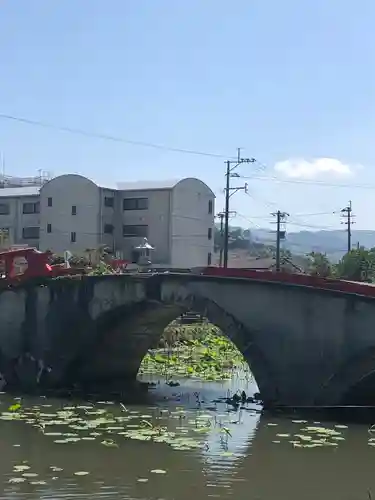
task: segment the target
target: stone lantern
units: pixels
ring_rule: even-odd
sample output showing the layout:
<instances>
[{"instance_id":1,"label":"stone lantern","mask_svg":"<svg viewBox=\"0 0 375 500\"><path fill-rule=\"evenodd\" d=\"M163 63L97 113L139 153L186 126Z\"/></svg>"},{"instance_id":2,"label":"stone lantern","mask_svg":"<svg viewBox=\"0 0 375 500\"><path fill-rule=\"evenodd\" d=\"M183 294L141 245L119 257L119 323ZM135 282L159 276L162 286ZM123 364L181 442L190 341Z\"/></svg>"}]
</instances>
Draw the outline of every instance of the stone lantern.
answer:
<instances>
[{"instance_id":1,"label":"stone lantern","mask_svg":"<svg viewBox=\"0 0 375 500\"><path fill-rule=\"evenodd\" d=\"M145 269L151 268L152 264L152 259L151 255L153 250L156 250L153 246L149 244L147 238L143 238L143 243L138 246L134 248L134 253L135 252L138 258L137 259L137 263L141 269L147 268Z\"/></svg>"}]
</instances>

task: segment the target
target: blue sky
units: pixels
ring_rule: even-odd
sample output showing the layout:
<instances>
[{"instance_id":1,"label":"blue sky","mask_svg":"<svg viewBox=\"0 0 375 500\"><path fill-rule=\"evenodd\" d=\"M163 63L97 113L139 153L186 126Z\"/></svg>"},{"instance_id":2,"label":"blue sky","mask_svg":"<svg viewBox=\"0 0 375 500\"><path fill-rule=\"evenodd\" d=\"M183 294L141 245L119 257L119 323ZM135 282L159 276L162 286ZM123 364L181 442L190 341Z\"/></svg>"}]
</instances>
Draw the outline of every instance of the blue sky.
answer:
<instances>
[{"instance_id":1,"label":"blue sky","mask_svg":"<svg viewBox=\"0 0 375 500\"><path fill-rule=\"evenodd\" d=\"M0 118L0 149L4 152L7 175L34 175L40 168L56 175L68 172L82 173L105 185L127 180L195 176L207 182L217 195L217 210L223 209L224 159L241 147L243 156L256 158L258 163L241 166L237 172L250 179L233 179L233 185L248 182L250 192L233 195L231 208L240 214L235 222L252 227L267 226L270 212L279 208L290 213L290 229L342 228L337 212L352 198L358 229L375 229L375 32L373 28L375 2L371 0L353 2L338 0L252 0L105 0L3 0L0 5L0 113L127 139L218 154L222 157L185 154L80 136L25 124ZM336 184L354 186L345 189Z\"/></svg>"}]
</instances>

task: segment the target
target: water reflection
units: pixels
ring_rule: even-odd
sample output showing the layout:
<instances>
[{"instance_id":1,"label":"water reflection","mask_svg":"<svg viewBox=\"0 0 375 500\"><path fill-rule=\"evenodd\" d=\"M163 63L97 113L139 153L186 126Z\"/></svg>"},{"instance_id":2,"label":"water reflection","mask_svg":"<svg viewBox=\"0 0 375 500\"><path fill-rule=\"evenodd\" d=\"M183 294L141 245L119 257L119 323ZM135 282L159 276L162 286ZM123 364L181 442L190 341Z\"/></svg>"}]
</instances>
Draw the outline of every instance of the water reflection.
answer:
<instances>
[{"instance_id":1,"label":"water reflection","mask_svg":"<svg viewBox=\"0 0 375 500\"><path fill-rule=\"evenodd\" d=\"M200 383L190 380L179 387L169 387L161 382L138 406L127 406L127 412L123 412L118 404L96 403L92 407L86 402L87 409L79 409L84 418L95 419L94 412L101 408L113 415L113 422L93 428L84 428L81 421L76 425L48 425L43 434L40 426L44 419L56 419L56 412L63 407L74 405L71 401L61 401L38 398L24 399L22 403L28 421L0 421L0 499L58 499L77 498L166 499L217 498L306 500L320 498L340 500L369 499L368 490L375 492L375 447L366 425L335 426L334 422L305 422L296 418L277 418L259 414L254 406L249 404L236 413L229 405L212 401L226 396L228 390L245 389L247 393L255 392L256 387L246 379L240 377L229 383ZM141 419L155 426L165 427L179 439L194 439L202 444L199 448L183 449L175 449L167 442L157 442L127 438L124 433L137 428ZM0 398L0 409L4 413L13 399L3 394ZM117 442L118 447L103 446L104 440ZM66 436L79 435L76 441L63 442ZM310 427L322 428L314 431ZM303 447L304 442L311 447Z\"/></svg>"}]
</instances>

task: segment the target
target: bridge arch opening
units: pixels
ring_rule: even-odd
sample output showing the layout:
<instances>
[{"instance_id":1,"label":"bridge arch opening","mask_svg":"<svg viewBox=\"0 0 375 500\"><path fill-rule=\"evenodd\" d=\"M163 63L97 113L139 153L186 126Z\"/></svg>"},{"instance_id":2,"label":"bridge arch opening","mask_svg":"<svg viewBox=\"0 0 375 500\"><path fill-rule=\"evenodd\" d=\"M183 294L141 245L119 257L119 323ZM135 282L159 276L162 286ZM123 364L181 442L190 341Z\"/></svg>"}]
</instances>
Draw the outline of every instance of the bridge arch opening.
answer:
<instances>
[{"instance_id":1,"label":"bridge arch opening","mask_svg":"<svg viewBox=\"0 0 375 500\"><path fill-rule=\"evenodd\" d=\"M95 331L89 346L85 350L84 354L72 364L67 377L70 382L78 383L89 389L93 387L108 387L136 380L142 362L149 350L158 345L167 326L188 311L195 311L210 322L212 326L220 330L224 337L228 338L236 347L249 367L261 395L267 395L265 401L275 401L278 396L277 379L264 356L252 338L252 334L240 323L214 302L209 300L190 296L188 303L165 303L159 300L146 301L127 307L118 307L98 317L96 321Z\"/></svg>"},{"instance_id":2,"label":"bridge arch opening","mask_svg":"<svg viewBox=\"0 0 375 500\"><path fill-rule=\"evenodd\" d=\"M247 384L254 380L247 361L235 344L216 326L208 321L208 319L197 313L191 311L181 315L166 326L161 336L148 351L142 361L138 373L138 379L145 380L155 377L164 377L167 383L171 382L175 379L191 377L205 381L220 381L232 379L234 375L238 376L238 383ZM254 381L254 392L257 392L257 387Z\"/></svg>"},{"instance_id":3,"label":"bridge arch opening","mask_svg":"<svg viewBox=\"0 0 375 500\"><path fill-rule=\"evenodd\" d=\"M346 406L375 406L375 348L369 348L354 355L330 378L324 386L322 392L319 396L318 404L330 404Z\"/></svg>"}]
</instances>

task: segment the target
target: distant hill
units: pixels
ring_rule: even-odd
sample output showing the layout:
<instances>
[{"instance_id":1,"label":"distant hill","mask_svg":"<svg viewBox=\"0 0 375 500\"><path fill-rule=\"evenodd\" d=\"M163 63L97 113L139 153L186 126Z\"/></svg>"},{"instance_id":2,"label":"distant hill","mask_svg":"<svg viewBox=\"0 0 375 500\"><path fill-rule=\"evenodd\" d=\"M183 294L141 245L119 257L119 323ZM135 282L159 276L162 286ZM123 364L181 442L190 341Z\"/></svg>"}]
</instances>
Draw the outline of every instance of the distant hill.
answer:
<instances>
[{"instance_id":1,"label":"distant hill","mask_svg":"<svg viewBox=\"0 0 375 500\"><path fill-rule=\"evenodd\" d=\"M347 241L347 233L343 230L335 230L333 231L323 230L321 231L311 231L287 232L286 238L283 242L283 248L289 250L296 255L303 255L313 251L326 253L330 260L336 262L346 253ZM352 230L352 244L354 248L358 241L361 246L368 248L375 247L375 231L367 230ZM251 237L253 241L266 244L274 244L275 238L276 237L274 231L263 229L251 230Z\"/></svg>"},{"instance_id":2,"label":"distant hill","mask_svg":"<svg viewBox=\"0 0 375 500\"><path fill-rule=\"evenodd\" d=\"M261 240L262 233L260 233L259 241L249 229L229 226L228 259L228 263L229 267L257 268L258 269L268 269L277 264L275 258L276 252L274 235L271 235L273 239L268 242L266 230L264 234L264 241ZM290 251L286 252L287 248L283 247L281 254L282 258L286 258L288 262L293 268L305 269L309 266L309 261L303 253L294 253ZM222 242L219 226L216 226L214 235L215 249L215 263L218 264L220 256L220 249Z\"/></svg>"}]
</instances>

